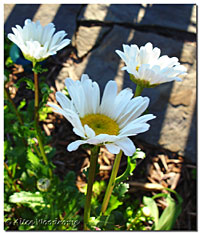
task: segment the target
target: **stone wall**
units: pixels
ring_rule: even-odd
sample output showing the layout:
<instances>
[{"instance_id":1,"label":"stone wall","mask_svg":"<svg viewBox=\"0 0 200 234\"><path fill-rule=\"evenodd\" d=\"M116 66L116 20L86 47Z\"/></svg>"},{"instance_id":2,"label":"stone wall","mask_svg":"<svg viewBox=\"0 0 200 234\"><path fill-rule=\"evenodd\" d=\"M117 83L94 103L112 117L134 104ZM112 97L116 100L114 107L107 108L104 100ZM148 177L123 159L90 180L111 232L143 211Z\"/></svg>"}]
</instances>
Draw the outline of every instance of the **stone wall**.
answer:
<instances>
[{"instance_id":1,"label":"stone wall","mask_svg":"<svg viewBox=\"0 0 200 234\"><path fill-rule=\"evenodd\" d=\"M161 49L162 53L171 57L176 56L188 68L188 74L184 77L182 82L172 82L161 85L153 89L145 89L142 95L150 97L151 101L149 112L157 116L156 120L151 121L151 130L136 137L155 146L159 146L185 156L192 161L196 162L196 130L197 126L196 121L196 6L191 4L150 4L146 5L134 4L91 4L87 5L75 4L40 4L22 4L21 6L12 4L6 4L4 13L5 25L5 31L10 32L12 26L18 24L22 25L25 18L30 18L34 20L40 20L43 25L53 21L58 29L66 30L72 40L72 46L76 51L77 61L76 59L67 66L63 66L57 78L57 89L60 90L64 87L64 81L66 77L70 77L74 79L79 79L82 73L86 73L94 80L99 83L102 91L108 80L112 79L117 81L119 90L126 87L130 87L135 89L135 85L130 81L127 73L120 70L123 63L115 52L116 48L122 50L122 44L132 44L143 45L149 41Z\"/></svg>"}]
</instances>

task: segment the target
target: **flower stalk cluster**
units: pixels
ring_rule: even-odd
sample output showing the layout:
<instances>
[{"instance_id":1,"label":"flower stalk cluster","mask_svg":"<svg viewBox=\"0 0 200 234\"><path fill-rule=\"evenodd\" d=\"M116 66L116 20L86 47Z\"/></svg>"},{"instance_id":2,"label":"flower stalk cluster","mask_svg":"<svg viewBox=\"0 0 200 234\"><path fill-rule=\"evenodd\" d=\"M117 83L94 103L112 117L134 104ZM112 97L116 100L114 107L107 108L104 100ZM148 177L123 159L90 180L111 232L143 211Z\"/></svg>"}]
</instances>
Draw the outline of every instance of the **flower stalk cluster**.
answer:
<instances>
[{"instance_id":1,"label":"flower stalk cluster","mask_svg":"<svg viewBox=\"0 0 200 234\"><path fill-rule=\"evenodd\" d=\"M45 153L44 146L42 141L41 130L39 124L39 82L38 73L36 67L38 63L46 59L50 56L55 54L70 43L70 39L63 39L67 35L64 31L60 31L54 34L55 30L55 26L52 22L44 27L41 25L39 21L33 23L30 19L26 19L25 23L23 28L17 24L15 29L13 26L12 30L14 34L10 33L8 34L8 38L18 46L21 50L23 54L26 59L32 62L33 71L34 75L34 90L35 94L34 109L34 119L36 135L37 141L38 139L39 151L36 146L36 150L42 157L45 165L49 166L48 159ZM23 125L23 121L16 108L13 102L9 97L7 90L5 88L5 91L9 100L13 106L16 112L18 118L21 125ZM52 171L50 167L49 168L49 174L52 179Z\"/></svg>"},{"instance_id":2,"label":"flower stalk cluster","mask_svg":"<svg viewBox=\"0 0 200 234\"><path fill-rule=\"evenodd\" d=\"M108 185L105 194L101 208L101 215L104 215L107 209L112 192L114 188L119 168L122 155L131 156L135 153L136 149L135 145L129 137L148 131L151 126L147 122L156 118L153 114L144 114L149 105L150 99L147 97L142 97L141 94L144 88L153 88L160 84L176 80L181 81L179 75L185 74L186 70L184 66L180 65L177 58L170 58L166 55L160 56L161 52L159 48L154 47L150 42L140 48L136 45L123 45L123 52L116 49L116 52L124 62L125 66L121 69L128 71L131 80L136 84L135 95L129 87L117 93L117 83L114 81L109 81L106 85L102 98L100 98L100 89L98 84L90 79L88 75L83 74L80 80L76 81L69 78L65 79L65 83L71 99L67 97L61 92L56 92L56 98L60 106L50 103L47 104L52 107L56 113L63 115L73 126L73 132L81 138L73 142L68 145L67 150L71 152L78 149L78 147L84 144L88 144L93 146L91 151L89 172L86 197L84 211L84 230L89 230L88 224L90 216L92 192L93 184L95 180L96 168L100 146L105 146L109 152L116 155ZM36 65L50 56L55 54L70 43L70 39L63 39L67 34L63 31L55 33L55 26L51 23L44 27L38 22L33 22L27 19L23 28L18 25L12 29L14 34L8 34L8 38L16 44L21 50L25 58L33 63L35 100L34 105L34 119L36 135L38 142L40 148L35 150L42 156L44 163L48 166L49 162L44 149L39 122L39 79ZM11 99L6 89L5 92L15 110L20 124L23 125L23 121ZM49 166L49 176L53 177L51 168Z\"/></svg>"}]
</instances>

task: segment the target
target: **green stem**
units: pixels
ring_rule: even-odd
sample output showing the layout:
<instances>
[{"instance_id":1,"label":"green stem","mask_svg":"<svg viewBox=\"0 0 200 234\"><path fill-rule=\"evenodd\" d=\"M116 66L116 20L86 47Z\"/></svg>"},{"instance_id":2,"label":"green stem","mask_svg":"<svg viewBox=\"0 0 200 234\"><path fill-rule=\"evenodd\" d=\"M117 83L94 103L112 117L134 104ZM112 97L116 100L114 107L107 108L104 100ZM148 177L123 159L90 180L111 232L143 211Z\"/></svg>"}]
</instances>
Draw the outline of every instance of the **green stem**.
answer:
<instances>
[{"instance_id":1,"label":"green stem","mask_svg":"<svg viewBox=\"0 0 200 234\"><path fill-rule=\"evenodd\" d=\"M38 79L38 75L35 71L34 73L34 77L35 91L35 101L34 106L35 110L35 114L34 118L35 116L35 121L38 126L38 116L39 102L39 90Z\"/></svg>"},{"instance_id":2,"label":"green stem","mask_svg":"<svg viewBox=\"0 0 200 234\"><path fill-rule=\"evenodd\" d=\"M34 72L34 80L35 90L35 94L34 111L34 119L36 132L37 136L36 135L38 142L40 151L43 158L44 163L47 165L49 165L49 163L47 157L45 153L44 148L42 141L42 138L40 132L41 131L39 125L39 112L38 114L39 108L39 88L38 77L38 73ZM52 176L52 172L50 168L49 169L49 174L51 178ZM35 69L36 63L33 62L33 69L34 67Z\"/></svg>"},{"instance_id":3,"label":"green stem","mask_svg":"<svg viewBox=\"0 0 200 234\"><path fill-rule=\"evenodd\" d=\"M20 191L17 187L15 182L14 182L12 174L7 164L6 163L5 161L4 163L4 167L7 171L9 176L10 177L16 192L20 192Z\"/></svg>"},{"instance_id":4,"label":"green stem","mask_svg":"<svg viewBox=\"0 0 200 234\"><path fill-rule=\"evenodd\" d=\"M96 168L98 157L99 150L99 146L94 146L92 150L91 149L90 164L88 179L87 189L86 200L84 210L84 230L89 230L87 226L90 217L91 203L92 193L92 189L95 177Z\"/></svg>"},{"instance_id":5,"label":"green stem","mask_svg":"<svg viewBox=\"0 0 200 234\"><path fill-rule=\"evenodd\" d=\"M42 156L36 145L37 144L33 144L33 148L35 151L37 155L41 157Z\"/></svg>"},{"instance_id":6,"label":"green stem","mask_svg":"<svg viewBox=\"0 0 200 234\"><path fill-rule=\"evenodd\" d=\"M37 134L37 138L39 146L40 151L43 158L45 164L48 165L48 160L45 153L43 145L40 134L38 132Z\"/></svg>"},{"instance_id":7,"label":"green stem","mask_svg":"<svg viewBox=\"0 0 200 234\"><path fill-rule=\"evenodd\" d=\"M16 114L18 120L22 127L24 124L22 118L20 114L17 109L16 105L15 104L10 96L10 94L6 87L4 85L4 89L5 95L6 97L13 107L14 110ZM22 137L22 140L25 146L27 145L26 141L24 137Z\"/></svg>"},{"instance_id":8,"label":"green stem","mask_svg":"<svg viewBox=\"0 0 200 234\"><path fill-rule=\"evenodd\" d=\"M118 172L121 159L122 155L122 151L120 150L119 154L116 155L116 156L112 170L111 176L109 182L108 187L107 187L103 202L101 209L101 213L103 216L107 208L110 198L111 195L115 184L115 180Z\"/></svg>"},{"instance_id":9,"label":"green stem","mask_svg":"<svg viewBox=\"0 0 200 234\"><path fill-rule=\"evenodd\" d=\"M134 97L140 96L144 88L141 86L137 84L135 92Z\"/></svg>"}]
</instances>

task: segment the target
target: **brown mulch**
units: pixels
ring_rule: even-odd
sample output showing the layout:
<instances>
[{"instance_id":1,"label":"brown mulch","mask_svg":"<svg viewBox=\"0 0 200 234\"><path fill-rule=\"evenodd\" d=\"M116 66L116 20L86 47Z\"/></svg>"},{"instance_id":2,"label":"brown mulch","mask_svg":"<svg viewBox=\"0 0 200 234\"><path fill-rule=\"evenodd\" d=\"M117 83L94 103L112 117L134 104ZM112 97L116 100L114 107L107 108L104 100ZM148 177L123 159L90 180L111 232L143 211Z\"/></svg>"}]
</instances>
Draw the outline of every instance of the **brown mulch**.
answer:
<instances>
[{"instance_id":1,"label":"brown mulch","mask_svg":"<svg viewBox=\"0 0 200 234\"><path fill-rule=\"evenodd\" d=\"M135 144L146 153L146 158L143 160L138 160L138 164L134 172L129 181L130 187L129 193L137 193L138 197L142 195L153 195L160 192L166 192L163 187L174 189L182 196L183 200L182 212L177 221L175 227L176 230L197 230L197 214L196 208L197 202L196 191L197 185L196 180L193 176L193 172L197 166L177 154L161 148L157 148L133 138ZM77 186L81 192L86 182L83 170L89 167L89 151L83 147L79 147L78 151L70 152L66 150L67 145L78 138L72 131L72 126L61 116L54 113L48 115L48 118L40 125L48 136L52 136L51 145L56 148L56 152L52 162L56 165L55 173L60 176L61 179L71 170L75 171L77 175ZM17 105L24 98L30 101L33 97L33 92L29 90L25 89L25 84L22 84L18 90L13 85L20 77L24 77L25 75L32 76L32 74L25 74L21 66L15 65L10 76L10 81L6 85L9 90L14 101ZM55 82L56 77L63 64L68 62L63 60L66 54L61 53L55 58L48 59L49 72L47 74L47 82L50 86L53 92L49 97L49 101L56 103L55 96L56 89ZM110 154L105 148L102 147L98 161L100 165L99 179L108 180L114 159L114 155ZM126 156L123 156L121 161L119 174L125 170L126 166ZM162 209L166 207L166 204L164 200L160 198L156 202ZM72 54L69 61L76 60L76 57Z\"/></svg>"}]
</instances>

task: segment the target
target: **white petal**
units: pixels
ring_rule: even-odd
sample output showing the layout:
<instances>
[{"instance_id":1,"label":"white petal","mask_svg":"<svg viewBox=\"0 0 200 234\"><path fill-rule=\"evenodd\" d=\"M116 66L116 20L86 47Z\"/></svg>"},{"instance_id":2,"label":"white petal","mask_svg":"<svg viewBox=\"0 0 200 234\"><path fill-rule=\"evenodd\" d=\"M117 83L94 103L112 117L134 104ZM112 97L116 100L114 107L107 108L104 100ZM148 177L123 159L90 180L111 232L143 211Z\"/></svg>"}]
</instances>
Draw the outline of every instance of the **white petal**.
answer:
<instances>
[{"instance_id":1,"label":"white petal","mask_svg":"<svg viewBox=\"0 0 200 234\"><path fill-rule=\"evenodd\" d=\"M144 132L148 130L150 126L150 125L145 123L148 121L156 118L157 117L151 114L147 114L145 115L144 115L130 122L125 127L120 130L120 132L119 136L132 136L137 134L140 133Z\"/></svg>"},{"instance_id":2,"label":"white petal","mask_svg":"<svg viewBox=\"0 0 200 234\"><path fill-rule=\"evenodd\" d=\"M14 43L20 47L19 44L19 42L17 38L14 34L10 33L9 33L7 37L8 37L8 39L12 41Z\"/></svg>"},{"instance_id":3,"label":"white petal","mask_svg":"<svg viewBox=\"0 0 200 234\"><path fill-rule=\"evenodd\" d=\"M86 106L87 104L85 100L85 95L83 87L81 85L80 81L73 81L72 79L68 78L65 81L65 83L67 87L67 89L74 104L78 113L79 113L80 117L83 117L85 114L85 110L87 106Z\"/></svg>"},{"instance_id":4,"label":"white petal","mask_svg":"<svg viewBox=\"0 0 200 234\"><path fill-rule=\"evenodd\" d=\"M126 136L133 136L146 131L149 129L150 125L146 123L148 121L156 118L157 117L151 114L146 114L132 121L123 128L120 131L119 137Z\"/></svg>"},{"instance_id":5,"label":"white petal","mask_svg":"<svg viewBox=\"0 0 200 234\"><path fill-rule=\"evenodd\" d=\"M51 42L49 46L51 47L49 48L52 48L58 45L59 45L59 44L61 41L66 35L65 31L58 31L60 32L56 32L52 38Z\"/></svg>"},{"instance_id":6,"label":"white petal","mask_svg":"<svg viewBox=\"0 0 200 234\"><path fill-rule=\"evenodd\" d=\"M81 122L79 117L78 116L73 110L67 109L64 110L60 108L60 107L56 105L51 103L46 103L50 106L54 108L54 112L56 112L63 115L72 125L72 126L80 131L84 134L84 130Z\"/></svg>"},{"instance_id":7,"label":"white petal","mask_svg":"<svg viewBox=\"0 0 200 234\"><path fill-rule=\"evenodd\" d=\"M105 88L102 99L100 108L101 114L104 114L110 117L113 115L113 104L115 100L117 93L117 84L116 82L111 80L111 81L108 82Z\"/></svg>"},{"instance_id":8,"label":"white petal","mask_svg":"<svg viewBox=\"0 0 200 234\"><path fill-rule=\"evenodd\" d=\"M86 74L82 74L81 78L81 82L83 82L90 79L88 75Z\"/></svg>"},{"instance_id":9,"label":"white petal","mask_svg":"<svg viewBox=\"0 0 200 234\"><path fill-rule=\"evenodd\" d=\"M125 89L121 91L120 91L115 99L114 106L114 108L113 115L114 113L113 120L116 120L119 116L123 114L123 112L130 101L130 100L133 96L132 90L129 88L127 88Z\"/></svg>"},{"instance_id":10,"label":"white petal","mask_svg":"<svg viewBox=\"0 0 200 234\"><path fill-rule=\"evenodd\" d=\"M64 40L59 43L59 45L54 49L57 51L62 49L70 44L71 40L69 39L64 39Z\"/></svg>"},{"instance_id":11,"label":"white petal","mask_svg":"<svg viewBox=\"0 0 200 234\"><path fill-rule=\"evenodd\" d=\"M119 147L114 144L105 144L105 146L110 153L114 154L118 154L120 151L120 147Z\"/></svg>"},{"instance_id":12,"label":"white petal","mask_svg":"<svg viewBox=\"0 0 200 234\"><path fill-rule=\"evenodd\" d=\"M67 149L69 152L77 150L80 145L87 143L86 141L82 140L77 140L77 141L70 143L67 147Z\"/></svg>"},{"instance_id":13,"label":"white petal","mask_svg":"<svg viewBox=\"0 0 200 234\"><path fill-rule=\"evenodd\" d=\"M85 132L88 138L92 138L95 137L95 134L94 130L87 125L84 125Z\"/></svg>"},{"instance_id":14,"label":"white petal","mask_svg":"<svg viewBox=\"0 0 200 234\"><path fill-rule=\"evenodd\" d=\"M118 120L116 121L119 123L119 127L122 128L127 125L127 124L141 115L147 108L149 104L149 98L147 97L143 97L139 96L137 97L132 99L126 109L124 113L125 113L124 115L120 116Z\"/></svg>"},{"instance_id":15,"label":"white petal","mask_svg":"<svg viewBox=\"0 0 200 234\"><path fill-rule=\"evenodd\" d=\"M129 136L133 136L138 134L141 133L146 132L148 129L149 131L150 125L146 123L133 125L131 124L133 123L129 123L127 126L120 131L119 137Z\"/></svg>"},{"instance_id":16,"label":"white petal","mask_svg":"<svg viewBox=\"0 0 200 234\"><path fill-rule=\"evenodd\" d=\"M81 131L77 128L73 128L73 132L77 135L83 138L87 138L86 137L84 133L84 132Z\"/></svg>"},{"instance_id":17,"label":"white petal","mask_svg":"<svg viewBox=\"0 0 200 234\"><path fill-rule=\"evenodd\" d=\"M108 142L114 142L119 139L120 139L118 136L105 134L100 134L92 138L87 140L89 144L95 144L95 145Z\"/></svg>"},{"instance_id":18,"label":"white petal","mask_svg":"<svg viewBox=\"0 0 200 234\"><path fill-rule=\"evenodd\" d=\"M158 59L161 53L161 50L159 48L155 47L152 52L153 52L153 59L156 60Z\"/></svg>"},{"instance_id":19,"label":"white petal","mask_svg":"<svg viewBox=\"0 0 200 234\"><path fill-rule=\"evenodd\" d=\"M123 52L119 50L115 50L115 51L126 64L128 61L127 57L126 56L124 52L123 54Z\"/></svg>"},{"instance_id":20,"label":"white petal","mask_svg":"<svg viewBox=\"0 0 200 234\"><path fill-rule=\"evenodd\" d=\"M94 114L95 114L99 111L100 101L100 92L99 85L95 82L93 82L93 86L92 97L93 95L92 102L92 109Z\"/></svg>"},{"instance_id":21,"label":"white petal","mask_svg":"<svg viewBox=\"0 0 200 234\"><path fill-rule=\"evenodd\" d=\"M139 53L139 49L137 45L133 44L135 45L131 45L131 48L129 56L132 58L137 59L138 53Z\"/></svg>"},{"instance_id":22,"label":"white petal","mask_svg":"<svg viewBox=\"0 0 200 234\"><path fill-rule=\"evenodd\" d=\"M85 97L85 102L84 115L93 113L93 97L94 99L93 90L93 86L92 81L93 80L89 79L88 75L84 75L86 74L82 75L81 80L81 85L83 89Z\"/></svg>"},{"instance_id":23,"label":"white petal","mask_svg":"<svg viewBox=\"0 0 200 234\"><path fill-rule=\"evenodd\" d=\"M128 45L124 44L122 45L123 47L124 52L128 57L130 54L131 47Z\"/></svg>"},{"instance_id":24,"label":"white petal","mask_svg":"<svg viewBox=\"0 0 200 234\"><path fill-rule=\"evenodd\" d=\"M26 19L25 21L25 25L27 25L31 23L32 21L30 19Z\"/></svg>"},{"instance_id":25,"label":"white petal","mask_svg":"<svg viewBox=\"0 0 200 234\"><path fill-rule=\"evenodd\" d=\"M62 92L58 91L57 93L56 91L56 99L62 107L64 110L65 108L68 109L71 107L71 102L68 97L65 96Z\"/></svg>"},{"instance_id":26,"label":"white petal","mask_svg":"<svg viewBox=\"0 0 200 234\"><path fill-rule=\"evenodd\" d=\"M132 124L146 123L148 121L156 118L157 117L152 114L146 114L142 116L141 116L136 119L132 121Z\"/></svg>"},{"instance_id":27,"label":"white petal","mask_svg":"<svg viewBox=\"0 0 200 234\"><path fill-rule=\"evenodd\" d=\"M54 109L53 111L62 115L63 115L64 111L64 110L59 107L59 106L52 103L47 102L49 103L46 104Z\"/></svg>"},{"instance_id":28,"label":"white petal","mask_svg":"<svg viewBox=\"0 0 200 234\"><path fill-rule=\"evenodd\" d=\"M119 146L126 156L132 156L136 150L135 146L131 140L127 137L125 138L124 138L115 142L116 145Z\"/></svg>"}]
</instances>

